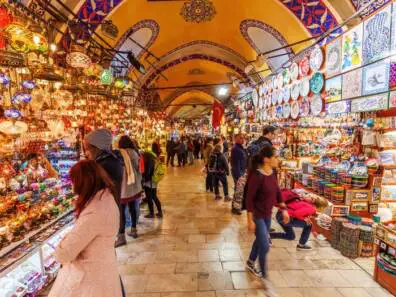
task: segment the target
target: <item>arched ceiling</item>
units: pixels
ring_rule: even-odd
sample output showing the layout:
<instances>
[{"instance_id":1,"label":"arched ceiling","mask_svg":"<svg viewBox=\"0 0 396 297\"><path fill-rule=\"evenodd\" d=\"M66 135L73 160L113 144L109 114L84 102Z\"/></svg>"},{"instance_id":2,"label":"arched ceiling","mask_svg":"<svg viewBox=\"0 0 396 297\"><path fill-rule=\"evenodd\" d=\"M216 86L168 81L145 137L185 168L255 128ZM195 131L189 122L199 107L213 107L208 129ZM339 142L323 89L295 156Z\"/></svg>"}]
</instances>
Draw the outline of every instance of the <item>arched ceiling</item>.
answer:
<instances>
[{"instance_id":1,"label":"arched ceiling","mask_svg":"<svg viewBox=\"0 0 396 297\"><path fill-rule=\"evenodd\" d=\"M104 19L112 21L119 30L118 39L112 39L102 36L108 44L121 51L132 51L146 69L145 75L134 71L131 76L138 86L156 93L152 97L159 98L160 105L173 115L195 116L206 112L205 105L193 107L191 103L209 104L216 99L225 100L217 96L217 87L198 88L193 85L230 83L230 75L253 84L260 80L259 76L246 76L244 70L248 63L256 60L258 54L313 36L319 35L335 27L354 12L362 1L352 0L219 0L193 0L200 2L209 2L213 4L215 12L205 22L195 23L185 19L180 12L186 0L69 0L65 3L81 18L91 23L100 35L100 24ZM252 72L269 69L261 74L266 75L277 69L291 57L310 44L305 44L275 52L274 55L285 54L278 57L269 59L267 64L262 65L252 64L257 67ZM154 55L149 55L134 42L129 37L148 49ZM228 86L231 95L239 90ZM102 41L94 37L100 43L107 47ZM168 106L173 103L178 102L176 106ZM184 88L173 88L181 85ZM63 44L68 41L64 37Z\"/></svg>"}]
</instances>

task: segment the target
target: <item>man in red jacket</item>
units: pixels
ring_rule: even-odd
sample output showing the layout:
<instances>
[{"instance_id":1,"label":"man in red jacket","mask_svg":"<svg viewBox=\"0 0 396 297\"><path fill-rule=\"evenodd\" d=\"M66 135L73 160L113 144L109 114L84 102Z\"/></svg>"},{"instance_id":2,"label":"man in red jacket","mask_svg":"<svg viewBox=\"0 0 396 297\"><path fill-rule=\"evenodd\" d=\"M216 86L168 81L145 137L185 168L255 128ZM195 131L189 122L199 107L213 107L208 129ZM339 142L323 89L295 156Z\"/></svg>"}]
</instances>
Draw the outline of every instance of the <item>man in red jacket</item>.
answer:
<instances>
[{"instance_id":1,"label":"man in red jacket","mask_svg":"<svg viewBox=\"0 0 396 297\"><path fill-rule=\"evenodd\" d=\"M311 232L312 224L311 217L316 214L316 208L309 199L305 199L301 197L295 193L289 190L282 190L282 198L286 205L290 220L288 224L283 224L283 219L282 212L277 212L276 218L281 227L283 228L284 232L270 232L271 239L280 238L280 239L293 240L295 239L294 227L303 228L303 231L300 238L299 243L296 248L299 250L312 250L312 247L307 244Z\"/></svg>"}]
</instances>

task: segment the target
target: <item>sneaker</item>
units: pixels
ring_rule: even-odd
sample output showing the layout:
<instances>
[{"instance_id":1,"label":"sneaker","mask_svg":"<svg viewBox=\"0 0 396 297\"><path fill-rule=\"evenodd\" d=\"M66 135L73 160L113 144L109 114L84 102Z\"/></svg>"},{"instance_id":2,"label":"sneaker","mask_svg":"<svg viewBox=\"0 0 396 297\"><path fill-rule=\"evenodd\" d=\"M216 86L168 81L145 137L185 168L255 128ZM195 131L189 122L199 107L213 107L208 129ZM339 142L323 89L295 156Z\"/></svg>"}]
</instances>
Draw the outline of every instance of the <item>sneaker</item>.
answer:
<instances>
[{"instance_id":1,"label":"sneaker","mask_svg":"<svg viewBox=\"0 0 396 297\"><path fill-rule=\"evenodd\" d=\"M162 213L158 213L157 212L156 217L161 218L163 218L163 213L161 212Z\"/></svg>"},{"instance_id":2,"label":"sneaker","mask_svg":"<svg viewBox=\"0 0 396 297\"><path fill-rule=\"evenodd\" d=\"M254 263L252 263L249 259L246 264L246 269L250 272L255 276L260 279L264 277L263 276L260 270L256 267Z\"/></svg>"},{"instance_id":3,"label":"sneaker","mask_svg":"<svg viewBox=\"0 0 396 297\"><path fill-rule=\"evenodd\" d=\"M145 218L152 219L154 218L154 214L148 214L144 216Z\"/></svg>"},{"instance_id":4,"label":"sneaker","mask_svg":"<svg viewBox=\"0 0 396 297\"><path fill-rule=\"evenodd\" d=\"M126 239L125 234L118 234L117 239L115 243L115 248L116 248L126 245L127 243Z\"/></svg>"},{"instance_id":5,"label":"sneaker","mask_svg":"<svg viewBox=\"0 0 396 297\"><path fill-rule=\"evenodd\" d=\"M216 194L215 200L221 200L223 198L221 196L217 195Z\"/></svg>"},{"instance_id":6,"label":"sneaker","mask_svg":"<svg viewBox=\"0 0 396 297\"><path fill-rule=\"evenodd\" d=\"M232 213L238 215L242 215L242 211L238 209L232 208Z\"/></svg>"},{"instance_id":7,"label":"sneaker","mask_svg":"<svg viewBox=\"0 0 396 297\"><path fill-rule=\"evenodd\" d=\"M137 229L135 228L131 228L131 231L127 233L128 235L129 236L130 236L136 239L137 237L138 239Z\"/></svg>"},{"instance_id":8,"label":"sneaker","mask_svg":"<svg viewBox=\"0 0 396 297\"><path fill-rule=\"evenodd\" d=\"M230 196L226 196L224 199L225 203L226 202L232 201L232 198Z\"/></svg>"},{"instance_id":9,"label":"sneaker","mask_svg":"<svg viewBox=\"0 0 396 297\"><path fill-rule=\"evenodd\" d=\"M312 247L310 245L306 244L298 244L297 246L297 250L305 251L312 250Z\"/></svg>"}]
</instances>

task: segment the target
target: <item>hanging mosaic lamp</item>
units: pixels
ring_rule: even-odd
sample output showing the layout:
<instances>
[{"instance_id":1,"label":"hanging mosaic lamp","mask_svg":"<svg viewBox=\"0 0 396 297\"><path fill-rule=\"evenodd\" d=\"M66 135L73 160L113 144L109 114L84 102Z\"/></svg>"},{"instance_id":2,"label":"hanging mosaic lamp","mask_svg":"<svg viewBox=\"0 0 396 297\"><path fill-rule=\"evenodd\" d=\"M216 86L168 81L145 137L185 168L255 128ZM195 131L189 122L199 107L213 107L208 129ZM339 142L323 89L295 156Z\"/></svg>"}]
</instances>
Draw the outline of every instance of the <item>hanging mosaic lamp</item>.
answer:
<instances>
[{"instance_id":1,"label":"hanging mosaic lamp","mask_svg":"<svg viewBox=\"0 0 396 297\"><path fill-rule=\"evenodd\" d=\"M16 119L21 117L22 116L21 112L18 109L12 108L11 109L5 110L4 113L5 118L12 119Z\"/></svg>"},{"instance_id":2,"label":"hanging mosaic lamp","mask_svg":"<svg viewBox=\"0 0 396 297\"><path fill-rule=\"evenodd\" d=\"M80 46L76 45L74 45L71 52L67 55L66 60L69 65L70 66L74 68L88 68L91 64L92 62L89 56L84 52L84 48Z\"/></svg>"},{"instance_id":3,"label":"hanging mosaic lamp","mask_svg":"<svg viewBox=\"0 0 396 297\"><path fill-rule=\"evenodd\" d=\"M113 73L111 69L104 69L100 76L101 83L104 85L110 85L113 81Z\"/></svg>"},{"instance_id":4,"label":"hanging mosaic lamp","mask_svg":"<svg viewBox=\"0 0 396 297\"><path fill-rule=\"evenodd\" d=\"M88 76L90 76L99 77L103 69L104 68L100 65L96 63L92 63L89 67L84 69L84 74Z\"/></svg>"},{"instance_id":5,"label":"hanging mosaic lamp","mask_svg":"<svg viewBox=\"0 0 396 297\"><path fill-rule=\"evenodd\" d=\"M114 85L116 88L121 89L125 88L128 83L129 82L125 79L117 79Z\"/></svg>"},{"instance_id":6,"label":"hanging mosaic lamp","mask_svg":"<svg viewBox=\"0 0 396 297\"><path fill-rule=\"evenodd\" d=\"M22 93L18 93L14 95L11 100L13 104L17 104L28 103L32 100L32 96L29 94Z\"/></svg>"},{"instance_id":7,"label":"hanging mosaic lamp","mask_svg":"<svg viewBox=\"0 0 396 297\"><path fill-rule=\"evenodd\" d=\"M30 80L25 80L21 82L21 86L26 89L31 90L35 88L36 86L35 82Z\"/></svg>"},{"instance_id":8,"label":"hanging mosaic lamp","mask_svg":"<svg viewBox=\"0 0 396 297\"><path fill-rule=\"evenodd\" d=\"M34 33L32 37L32 41L30 44L30 50L34 51L38 51L44 53L48 51L48 43L46 39L43 35L38 33Z\"/></svg>"},{"instance_id":9,"label":"hanging mosaic lamp","mask_svg":"<svg viewBox=\"0 0 396 297\"><path fill-rule=\"evenodd\" d=\"M0 84L2 84L4 86L8 86L11 81L10 77L6 74L4 73L0 73Z\"/></svg>"},{"instance_id":10,"label":"hanging mosaic lamp","mask_svg":"<svg viewBox=\"0 0 396 297\"><path fill-rule=\"evenodd\" d=\"M16 51L26 53L29 51L29 45L31 44L32 38L32 32L24 25L22 20L18 18L14 17L14 18L13 22L8 25L4 28L4 32L8 35L11 47Z\"/></svg>"}]
</instances>

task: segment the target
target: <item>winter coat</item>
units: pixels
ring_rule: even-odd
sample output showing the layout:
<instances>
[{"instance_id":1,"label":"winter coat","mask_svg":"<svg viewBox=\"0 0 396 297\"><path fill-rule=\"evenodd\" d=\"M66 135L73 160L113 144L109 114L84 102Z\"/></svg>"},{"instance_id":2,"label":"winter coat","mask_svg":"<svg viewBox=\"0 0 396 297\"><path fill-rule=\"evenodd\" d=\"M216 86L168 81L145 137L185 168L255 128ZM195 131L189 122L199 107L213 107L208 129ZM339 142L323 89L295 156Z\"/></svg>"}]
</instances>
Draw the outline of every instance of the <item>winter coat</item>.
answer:
<instances>
[{"instance_id":1,"label":"winter coat","mask_svg":"<svg viewBox=\"0 0 396 297\"><path fill-rule=\"evenodd\" d=\"M102 190L96 194L81 213L72 230L65 237L56 249L55 254L56 258L62 265L51 291L48 297L121 297L122 295L116 255L114 247L114 242L119 226L119 210L115 202L112 194L107 190Z\"/></svg>"},{"instance_id":2,"label":"winter coat","mask_svg":"<svg viewBox=\"0 0 396 297\"><path fill-rule=\"evenodd\" d=\"M144 165L145 170L143 174L143 178L144 186L147 187L152 188L156 188L157 186L152 180L154 173L157 156L152 152L150 151L146 151L143 153Z\"/></svg>"},{"instance_id":3,"label":"winter coat","mask_svg":"<svg viewBox=\"0 0 396 297\"><path fill-rule=\"evenodd\" d=\"M119 154L119 152L103 152L94 160L99 164L105 169L109 176L112 180L115 186L116 190L116 196L115 198L118 204L120 203L121 191L121 187L123 175L122 157Z\"/></svg>"},{"instance_id":4,"label":"winter coat","mask_svg":"<svg viewBox=\"0 0 396 297\"><path fill-rule=\"evenodd\" d=\"M242 176L245 174L247 165L247 154L245 150L241 144L235 144L231 151L231 158L232 176L237 180Z\"/></svg>"},{"instance_id":5,"label":"winter coat","mask_svg":"<svg viewBox=\"0 0 396 297\"><path fill-rule=\"evenodd\" d=\"M214 149L214 146L211 144L207 144L207 145L203 153L204 157L204 161L205 165L208 165L209 159L210 156Z\"/></svg>"},{"instance_id":6,"label":"winter coat","mask_svg":"<svg viewBox=\"0 0 396 297\"><path fill-rule=\"evenodd\" d=\"M215 151L210 155L217 155L218 165L217 169L219 170L218 174L224 174L229 175L230 172L228 163L226 158L223 153L216 151ZM210 168L209 169L210 171Z\"/></svg>"},{"instance_id":7,"label":"winter coat","mask_svg":"<svg viewBox=\"0 0 396 297\"><path fill-rule=\"evenodd\" d=\"M134 171L135 179L135 183L129 184L128 186L127 181L127 174L125 169L124 167L123 173L123 177L121 191L121 201L123 204L123 200L132 200L127 198L129 198L136 197L143 190L142 187L142 176L140 172L139 171L139 163L140 157L137 152L131 149L126 149L132 163L132 168Z\"/></svg>"}]
</instances>

